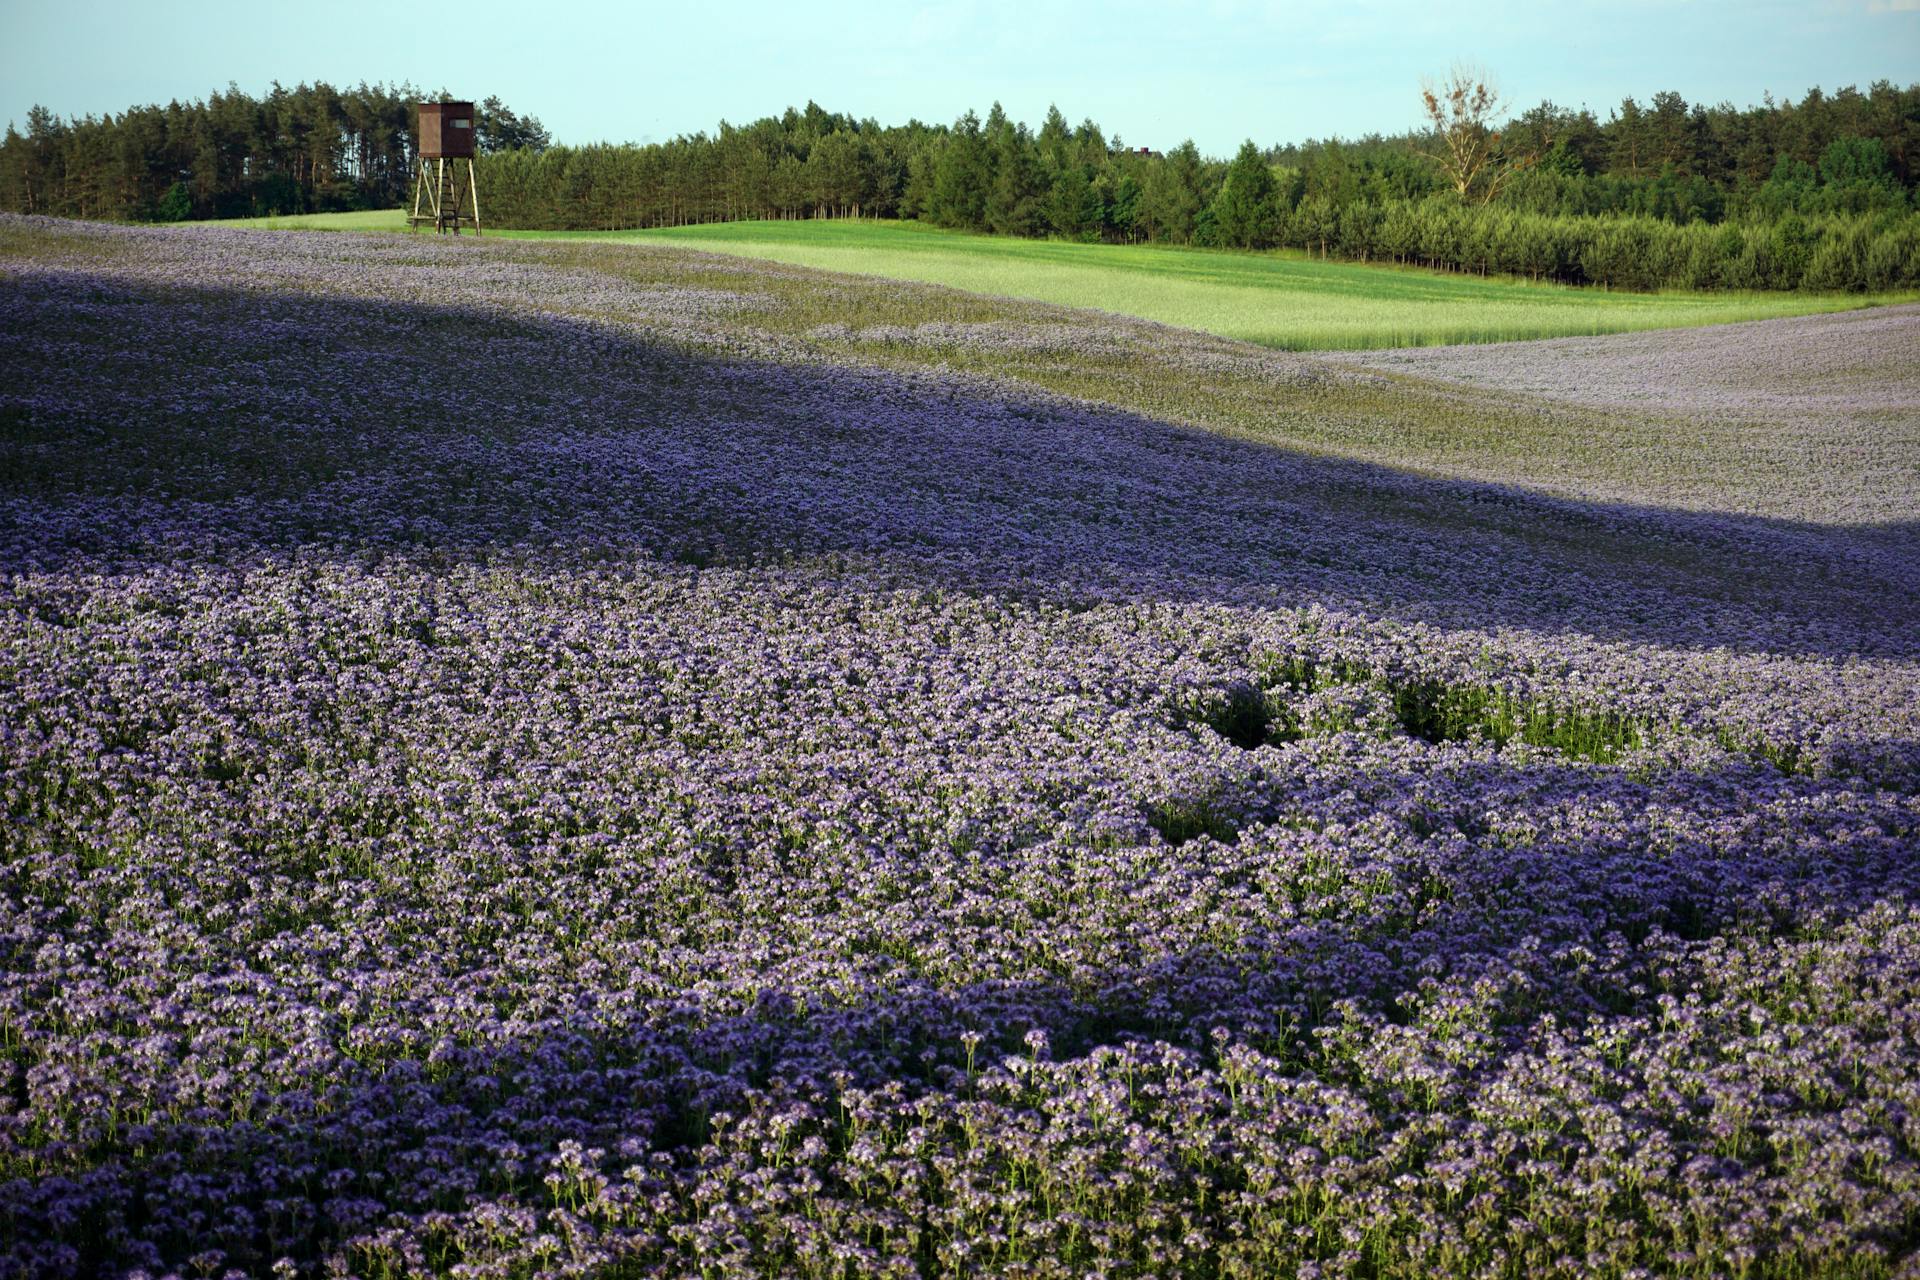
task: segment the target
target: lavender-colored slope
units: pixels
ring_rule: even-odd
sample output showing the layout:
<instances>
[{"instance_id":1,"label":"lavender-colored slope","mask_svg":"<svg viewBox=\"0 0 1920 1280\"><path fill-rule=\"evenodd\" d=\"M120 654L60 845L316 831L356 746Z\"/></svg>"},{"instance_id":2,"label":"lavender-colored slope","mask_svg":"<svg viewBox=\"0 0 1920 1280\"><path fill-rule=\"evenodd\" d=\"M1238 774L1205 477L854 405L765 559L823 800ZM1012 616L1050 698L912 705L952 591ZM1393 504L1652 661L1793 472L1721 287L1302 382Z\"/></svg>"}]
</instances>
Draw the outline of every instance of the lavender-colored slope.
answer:
<instances>
[{"instance_id":1,"label":"lavender-colored slope","mask_svg":"<svg viewBox=\"0 0 1920 1280\"><path fill-rule=\"evenodd\" d=\"M1766 507L1849 524L1920 520L1920 304L1679 330L1487 345L1419 348L1340 357L1341 363L1469 388L1514 393L1531 400L1652 418L1654 431L1728 469L1744 469L1776 480L1780 492ZM1651 448L1639 482L1649 491L1661 487L1673 463ZM1634 449L1637 436L1623 432L1622 445Z\"/></svg>"},{"instance_id":2,"label":"lavender-colored slope","mask_svg":"<svg viewBox=\"0 0 1920 1280\"><path fill-rule=\"evenodd\" d=\"M1920 304L1674 330L1469 346L1411 348L1344 357L1353 362L1604 407L1647 407L1748 417L1782 416L1855 419L1886 410L1911 420L1920 415Z\"/></svg>"},{"instance_id":3,"label":"lavender-colored slope","mask_svg":"<svg viewBox=\"0 0 1920 1280\"><path fill-rule=\"evenodd\" d=\"M0 1274L1337 1275L1889 1274L1910 1263L1920 1211L1920 651L1903 567L1867 531L1436 480L1234 440L954 374L824 365L752 323L755 297L697 286L698 258L638 282L551 263L526 249L197 233L50 266L19 262L0 284L0 708L0 1046Z\"/></svg>"}]
</instances>

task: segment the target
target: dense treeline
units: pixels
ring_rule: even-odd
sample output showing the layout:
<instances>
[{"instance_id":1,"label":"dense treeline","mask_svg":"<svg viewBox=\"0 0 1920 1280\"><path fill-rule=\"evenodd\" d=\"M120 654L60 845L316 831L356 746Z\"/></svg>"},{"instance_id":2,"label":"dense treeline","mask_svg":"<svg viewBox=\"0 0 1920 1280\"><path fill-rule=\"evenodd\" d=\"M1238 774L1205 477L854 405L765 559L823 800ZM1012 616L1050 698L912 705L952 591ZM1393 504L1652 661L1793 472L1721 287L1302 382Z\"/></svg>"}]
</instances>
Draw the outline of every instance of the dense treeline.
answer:
<instances>
[{"instance_id":1,"label":"dense treeline","mask_svg":"<svg viewBox=\"0 0 1920 1280\"><path fill-rule=\"evenodd\" d=\"M1488 131L1492 176L1461 195L1423 133L1242 150L1230 163L1202 156L1190 140L1163 152L1127 146L1088 119L1074 127L1054 108L1036 131L993 108L946 125L882 125L808 108L652 145L549 146L544 131L491 100L482 113L482 183L489 222L530 228L607 229L746 219L886 216L996 234L1249 248L1291 246L1326 255L1630 288L1684 287L1881 289L1920 285L1920 221L1913 192L1920 175L1920 87L1879 84L1753 107L1689 105L1677 92L1626 100L1605 119L1543 103ZM235 90L197 104L64 124L37 111L24 137L11 131L0 151L0 204L30 211L136 218L394 205L406 197L414 93L407 87L338 93L323 85L249 99Z\"/></svg>"},{"instance_id":2,"label":"dense treeline","mask_svg":"<svg viewBox=\"0 0 1920 1280\"><path fill-rule=\"evenodd\" d=\"M482 168L491 217L510 225L564 229L620 228L759 218L890 216L997 234L1258 248L1287 245L1326 255L1621 287L1884 289L1920 285L1920 220L1913 212L1916 161L1920 161L1920 89L1880 85L1748 109L1688 107L1677 94L1658 94L1648 109L1628 98L1609 121L1543 104L1510 121L1497 140L1499 179L1482 201L1460 199L1427 153L1422 135L1313 143L1261 152L1249 142L1229 164L1203 158L1189 140L1163 153L1127 147L1088 120L1073 128L1056 108L1035 132L995 108L983 119L970 112L951 126L878 126L816 107L651 146L564 147L493 155Z\"/></svg>"},{"instance_id":3,"label":"dense treeline","mask_svg":"<svg viewBox=\"0 0 1920 1280\"><path fill-rule=\"evenodd\" d=\"M231 86L198 102L132 108L120 115L62 120L38 105L29 112L24 135L11 122L0 148L0 208L17 212L115 220L158 221L392 207L406 198L411 184L418 102L425 96L409 85L336 89L324 82L287 89L276 84L259 99ZM540 149L550 140L537 119L520 117L492 97L476 113L477 142L483 150Z\"/></svg>"}]
</instances>

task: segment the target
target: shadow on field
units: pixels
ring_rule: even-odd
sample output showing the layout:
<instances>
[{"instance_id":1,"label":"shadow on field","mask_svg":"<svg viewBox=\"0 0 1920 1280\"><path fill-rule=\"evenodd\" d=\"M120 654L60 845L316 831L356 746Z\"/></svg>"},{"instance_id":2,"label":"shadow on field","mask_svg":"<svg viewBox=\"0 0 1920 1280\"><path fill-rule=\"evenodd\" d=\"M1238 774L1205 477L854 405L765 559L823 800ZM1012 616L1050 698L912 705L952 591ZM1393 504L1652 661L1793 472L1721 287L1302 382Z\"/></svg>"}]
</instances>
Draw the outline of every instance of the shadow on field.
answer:
<instances>
[{"instance_id":1,"label":"shadow on field","mask_svg":"<svg viewBox=\"0 0 1920 1280\"><path fill-rule=\"evenodd\" d=\"M356 557L437 549L464 555L518 548L587 560L641 551L700 565L843 553L883 564L903 582L1093 593L1106 597L1356 607L1403 618L1752 652L1872 655L1920 650L1920 526L1842 527L1560 499L1302 454L975 379L697 353L609 324L281 293L150 288L103 276L17 274L10 282L0 334L0 566L87 569L187 560L239 561L308 546Z\"/></svg>"},{"instance_id":2,"label":"shadow on field","mask_svg":"<svg viewBox=\"0 0 1920 1280\"><path fill-rule=\"evenodd\" d=\"M1293 1064L1302 1087L1401 1118L1418 1107L1394 1083L1364 1080L1314 1033L1354 1015L1412 1027L1419 1020L1407 997L1425 977L1441 976L1487 1017L1487 1053L1456 1075L1469 1089L1490 1083L1529 1047L1543 1006L1562 1022L1638 1018L1651 1037L1665 996L1702 972L1714 949L1688 945L1766 927L1783 937L1812 925L1824 933L1882 903L1920 895L1920 867L1862 812L1858 839L1841 856L1810 860L1790 841L1769 852L1550 840L1490 857L1468 841L1415 842L1396 856L1367 855L1365 841L1301 865L1294 907L1229 946L1155 950L1156 938L1137 938L1133 961L1079 969L1073 980L1000 981L945 986L915 969L913 938L887 937L857 985L880 994L844 1001L774 988L636 1000L617 990L601 1005L585 987L570 1010L533 1022L477 1021L438 1043L400 1019L377 1020L350 1035L335 1013L311 1009L312 1035L356 1049L325 1065L325 1078L255 1094L246 1120L194 1108L138 1126L136 1153L104 1158L56 1142L44 1155L55 1172L0 1186L0 1239L76 1245L82 1275L131 1258L140 1239L168 1260L217 1246L231 1264L263 1270L278 1255L315 1256L404 1215L457 1212L499 1196L546 1205L545 1179L563 1142L580 1142L606 1168L686 1169L695 1149L713 1137L717 1113L743 1114L755 1091L782 1101L814 1097L823 1132L839 1136L835 1098L847 1087L966 1096L970 1074L1034 1052L1028 1033L1045 1032L1050 1058L1063 1061L1130 1041L1163 1041L1207 1058L1217 1028ZM1816 805L1835 782L1718 776L1667 783L1692 793L1709 818L1738 822L1756 787L1790 787ZM1620 798L1619 783L1584 769L1551 766L1507 772L1504 785L1578 805ZM198 1230L188 1239L155 1228L191 1186ZM203 990L218 997L224 977L211 974ZM1428 1108L1460 1105L1442 1092ZM256 979L235 972L235 992Z\"/></svg>"}]
</instances>

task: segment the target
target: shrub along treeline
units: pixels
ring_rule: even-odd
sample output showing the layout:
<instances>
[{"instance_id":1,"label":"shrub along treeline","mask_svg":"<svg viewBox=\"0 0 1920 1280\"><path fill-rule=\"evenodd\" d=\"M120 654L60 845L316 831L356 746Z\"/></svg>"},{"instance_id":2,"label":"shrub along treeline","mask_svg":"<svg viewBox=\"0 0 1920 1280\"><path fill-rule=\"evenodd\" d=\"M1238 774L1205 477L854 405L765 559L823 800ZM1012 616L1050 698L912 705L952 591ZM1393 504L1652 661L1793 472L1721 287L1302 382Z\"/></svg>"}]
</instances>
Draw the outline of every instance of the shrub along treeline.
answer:
<instances>
[{"instance_id":1,"label":"shrub along treeline","mask_svg":"<svg viewBox=\"0 0 1920 1280\"><path fill-rule=\"evenodd\" d=\"M481 113L481 190L489 223L537 229L616 229L730 220L887 216L994 234L1246 248L1293 246L1324 255L1619 287L1883 289L1920 286L1920 220L1913 191L1920 166L1920 87L1874 86L1748 108L1691 106L1673 92L1625 102L1605 120L1545 103L1511 119L1493 140L1492 176L1463 200L1421 134L1309 143L1261 151L1249 142L1230 163L1201 156L1190 140L1161 153L1127 146L1087 120L1074 127L1054 108L1036 131L994 109L944 125L879 126L817 107L650 145L549 146L544 131L490 100ZM188 108L149 109L67 125L37 112L24 138L10 130L0 150L0 205L11 209L123 218L274 212L400 204L408 193L412 89L336 92L322 85L250 100L236 90ZM152 160L153 116L178 112L187 123L169 132L164 164Z\"/></svg>"},{"instance_id":2,"label":"shrub along treeline","mask_svg":"<svg viewBox=\"0 0 1920 1280\"><path fill-rule=\"evenodd\" d=\"M0 209L16 212L126 221L178 221L190 218L253 216L393 207L410 194L420 92L409 85L365 85L339 90L323 82L286 89L277 84L257 99L234 87L198 102L132 108L122 114L62 120L38 105L29 112L24 135L10 122L0 149ZM521 118L492 97L477 110L477 143L484 150L545 147L550 139L536 118Z\"/></svg>"}]
</instances>

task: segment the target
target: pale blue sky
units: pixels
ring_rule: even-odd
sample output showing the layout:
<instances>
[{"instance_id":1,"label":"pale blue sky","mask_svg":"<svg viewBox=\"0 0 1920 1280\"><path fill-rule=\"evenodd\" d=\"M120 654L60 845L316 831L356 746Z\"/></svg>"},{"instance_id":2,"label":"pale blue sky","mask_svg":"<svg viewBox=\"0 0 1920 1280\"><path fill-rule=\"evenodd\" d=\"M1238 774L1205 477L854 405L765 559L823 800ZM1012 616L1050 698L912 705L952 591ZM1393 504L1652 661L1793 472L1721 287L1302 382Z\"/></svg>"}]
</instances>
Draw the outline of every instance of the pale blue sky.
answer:
<instances>
[{"instance_id":1,"label":"pale blue sky","mask_svg":"<svg viewBox=\"0 0 1920 1280\"><path fill-rule=\"evenodd\" d=\"M470 0L340 0L297 6L276 0L155 2L0 0L0 113L19 123L35 101L67 116L202 96L230 81L255 94L274 81L406 81L476 99L495 93L516 109L538 115L560 142L652 140L755 118L807 101L892 124L913 117L939 123L999 99L1014 117L1036 123L1053 101L1074 121L1089 115L1131 144L1165 147L1191 135L1208 154L1227 155L1247 135L1263 143L1404 129L1417 123L1417 82L1463 58L1485 65L1517 108L1545 98L1605 114L1624 97L1673 88L1691 100L1749 102L1883 79L1920 80L1920 0L1619 0L1609 3L1312 0L1306 3L1052 4L1039 0L957 0L951 3L489 3Z\"/></svg>"}]
</instances>

